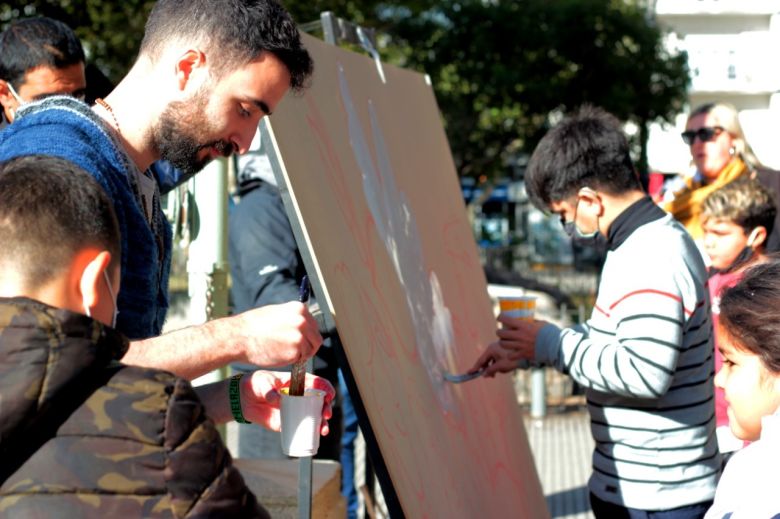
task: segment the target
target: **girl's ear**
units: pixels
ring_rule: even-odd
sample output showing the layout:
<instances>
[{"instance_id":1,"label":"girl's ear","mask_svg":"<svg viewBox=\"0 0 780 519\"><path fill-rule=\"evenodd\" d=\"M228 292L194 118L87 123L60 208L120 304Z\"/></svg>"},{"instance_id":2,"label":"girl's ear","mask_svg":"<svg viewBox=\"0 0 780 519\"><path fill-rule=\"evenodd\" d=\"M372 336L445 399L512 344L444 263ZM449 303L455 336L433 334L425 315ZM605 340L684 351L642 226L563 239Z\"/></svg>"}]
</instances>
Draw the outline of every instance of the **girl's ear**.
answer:
<instances>
[{"instance_id":1,"label":"girl's ear","mask_svg":"<svg viewBox=\"0 0 780 519\"><path fill-rule=\"evenodd\" d=\"M777 404L776 412L780 410L780 374L773 374L774 380L774 390L775 400Z\"/></svg>"}]
</instances>

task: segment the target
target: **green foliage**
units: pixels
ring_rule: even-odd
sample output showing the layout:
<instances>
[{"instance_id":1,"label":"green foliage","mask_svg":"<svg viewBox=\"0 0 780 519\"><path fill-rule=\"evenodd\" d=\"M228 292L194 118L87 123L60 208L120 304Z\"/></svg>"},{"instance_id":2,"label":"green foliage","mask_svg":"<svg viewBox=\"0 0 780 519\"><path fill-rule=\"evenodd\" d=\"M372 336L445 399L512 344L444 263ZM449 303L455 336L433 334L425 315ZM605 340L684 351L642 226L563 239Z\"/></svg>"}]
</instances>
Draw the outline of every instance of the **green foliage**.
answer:
<instances>
[{"instance_id":1,"label":"green foliage","mask_svg":"<svg viewBox=\"0 0 780 519\"><path fill-rule=\"evenodd\" d=\"M529 154L554 119L584 103L602 106L623 120L635 122L639 128L639 168L646 168L645 148L649 123L656 120L670 121L682 109L689 81L686 55L669 55L662 43L662 33L640 3L617 0L520 0L507 1L460 0L441 2L436 9L425 16L400 21L395 32L407 44L409 64L426 70L433 78L456 163L461 174L494 176L503 172L506 159L519 151Z\"/></svg>"},{"instance_id":2,"label":"green foliage","mask_svg":"<svg viewBox=\"0 0 780 519\"><path fill-rule=\"evenodd\" d=\"M0 24L4 30L7 24L15 19L40 15L51 17L62 21L74 29L84 45L88 62L96 64L115 84L126 73L136 56L143 34L145 22L154 4L154 0L123 0L119 2L96 0L38 0L28 2L21 8L18 3L0 3Z\"/></svg>"},{"instance_id":3,"label":"green foliage","mask_svg":"<svg viewBox=\"0 0 780 519\"><path fill-rule=\"evenodd\" d=\"M322 11L331 10L338 16L375 29L386 37L380 39L380 51L386 61L427 72L432 78L459 174L496 176L504 173L506 161L519 153L530 153L552 121L583 103L599 105L640 128L636 140L640 170L645 168L648 125L655 120L669 121L682 110L689 80L686 55L668 53L662 43L663 32L653 23L642 0L401 0L397 1L355 0L282 0L298 23L317 21ZM15 3L0 3L0 26L19 17L40 14L59 19L72 26L85 44L89 61L96 64L116 83L133 62L143 34L143 25L154 2L150 0L37 0L20 7Z\"/></svg>"}]
</instances>

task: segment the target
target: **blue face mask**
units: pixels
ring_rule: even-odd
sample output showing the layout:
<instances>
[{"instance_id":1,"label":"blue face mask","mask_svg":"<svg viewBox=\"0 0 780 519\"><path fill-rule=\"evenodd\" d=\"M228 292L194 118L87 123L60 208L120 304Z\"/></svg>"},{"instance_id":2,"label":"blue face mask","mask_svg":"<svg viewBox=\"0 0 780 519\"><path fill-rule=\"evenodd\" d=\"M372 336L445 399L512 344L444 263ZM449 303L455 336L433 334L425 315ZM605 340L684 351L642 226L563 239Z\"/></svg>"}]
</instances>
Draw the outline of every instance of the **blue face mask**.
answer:
<instances>
[{"instance_id":1,"label":"blue face mask","mask_svg":"<svg viewBox=\"0 0 780 519\"><path fill-rule=\"evenodd\" d=\"M563 216L560 217L564 232L569 236L573 243L582 246L595 246L598 240L599 234L600 234L598 228L592 232L588 233L583 233L577 226L576 221L579 202L579 197L575 206L574 216L572 221L565 221Z\"/></svg>"},{"instance_id":2,"label":"blue face mask","mask_svg":"<svg viewBox=\"0 0 780 519\"><path fill-rule=\"evenodd\" d=\"M564 231L571 239L573 243L583 246L594 246L598 239L599 233L598 229L590 233L583 233L576 225L576 221L571 221L563 223Z\"/></svg>"},{"instance_id":3,"label":"blue face mask","mask_svg":"<svg viewBox=\"0 0 780 519\"><path fill-rule=\"evenodd\" d=\"M117 317L119 312L117 304L117 299L115 294L111 283L107 275L106 270L103 270L103 275L105 280L111 297L114 305L111 327L115 329L116 325ZM89 307L84 303L85 312L88 317L92 317Z\"/></svg>"}]
</instances>

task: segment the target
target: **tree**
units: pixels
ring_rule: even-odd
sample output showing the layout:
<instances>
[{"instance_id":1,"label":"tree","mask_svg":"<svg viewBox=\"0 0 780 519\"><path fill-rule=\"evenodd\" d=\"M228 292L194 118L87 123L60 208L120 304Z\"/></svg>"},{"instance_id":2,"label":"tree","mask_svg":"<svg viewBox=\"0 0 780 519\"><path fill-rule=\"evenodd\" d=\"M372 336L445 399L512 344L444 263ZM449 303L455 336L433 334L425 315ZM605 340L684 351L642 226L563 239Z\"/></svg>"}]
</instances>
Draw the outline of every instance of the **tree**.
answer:
<instances>
[{"instance_id":1,"label":"tree","mask_svg":"<svg viewBox=\"0 0 780 519\"><path fill-rule=\"evenodd\" d=\"M671 120L683 107L689 82L686 55L667 52L663 44L663 31L655 25L643 0L411 0L379 2L375 0L282 0L298 23L317 21L322 10L332 10L336 15L377 30L385 35L379 50L386 61L424 71L431 75L459 174L496 176L504 173L506 160L518 154L530 152L555 118L586 102L601 106L623 120L635 123L639 131L635 141L640 171L646 172L646 146L650 122ZM21 7L12 3L0 3L0 26L22 16L47 15L71 25L84 43L89 62L97 64L115 83L126 73L136 56L153 0L36 0Z\"/></svg>"},{"instance_id":2,"label":"tree","mask_svg":"<svg viewBox=\"0 0 780 519\"><path fill-rule=\"evenodd\" d=\"M686 55L668 53L663 44L663 32L653 22L642 3L619 0L520 0L509 1L459 0L442 2L423 16L399 20L394 30L408 51L408 64L427 70L432 77L442 111L456 164L461 174L494 176L503 172L506 158L519 152L529 153L554 119L584 103L599 105L624 120L636 123L639 128L639 166L646 171L646 147L649 124L656 120L670 121L683 108L689 80Z\"/></svg>"},{"instance_id":3,"label":"tree","mask_svg":"<svg viewBox=\"0 0 780 519\"><path fill-rule=\"evenodd\" d=\"M154 0L124 0L120 2L97 0L37 0L27 2L23 7L17 3L0 3L0 28L4 29L10 22L23 17L46 16L62 21L74 30L84 46L88 62L94 64L115 83L127 72L135 59L143 35L145 22L154 4Z\"/></svg>"}]
</instances>

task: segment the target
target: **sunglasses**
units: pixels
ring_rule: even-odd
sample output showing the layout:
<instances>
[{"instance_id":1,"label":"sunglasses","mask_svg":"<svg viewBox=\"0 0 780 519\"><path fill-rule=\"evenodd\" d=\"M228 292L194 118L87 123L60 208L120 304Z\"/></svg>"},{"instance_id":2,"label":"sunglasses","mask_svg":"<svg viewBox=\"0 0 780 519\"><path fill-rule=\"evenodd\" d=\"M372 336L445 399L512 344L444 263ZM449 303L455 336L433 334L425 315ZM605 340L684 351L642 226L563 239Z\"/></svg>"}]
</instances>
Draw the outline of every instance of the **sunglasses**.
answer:
<instances>
[{"instance_id":1,"label":"sunglasses","mask_svg":"<svg viewBox=\"0 0 780 519\"><path fill-rule=\"evenodd\" d=\"M697 136L701 142L708 142L712 140L717 136L724 131L724 127L716 126L714 127L702 127L695 130L689 130L681 133L681 137L685 144L692 145L695 141Z\"/></svg>"}]
</instances>

